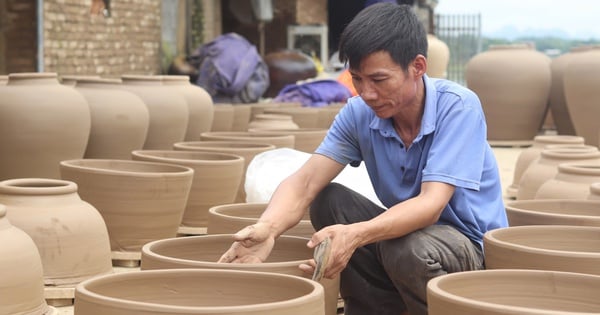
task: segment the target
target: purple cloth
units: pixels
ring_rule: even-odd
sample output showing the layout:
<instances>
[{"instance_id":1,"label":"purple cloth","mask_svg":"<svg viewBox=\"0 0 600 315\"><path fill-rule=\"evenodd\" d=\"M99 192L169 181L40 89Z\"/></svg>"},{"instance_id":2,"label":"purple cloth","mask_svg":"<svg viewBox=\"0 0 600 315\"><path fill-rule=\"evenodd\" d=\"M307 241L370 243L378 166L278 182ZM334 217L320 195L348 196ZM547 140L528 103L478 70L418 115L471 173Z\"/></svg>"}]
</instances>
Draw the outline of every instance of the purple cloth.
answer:
<instances>
[{"instance_id":1,"label":"purple cloth","mask_svg":"<svg viewBox=\"0 0 600 315\"><path fill-rule=\"evenodd\" d=\"M290 84L285 86L278 94L273 101L280 102L301 102L303 107L324 107L331 103L340 102L346 102L346 100L352 96L350 91L347 87L335 80L327 79L323 80L319 80L311 81L299 84Z\"/></svg>"}]
</instances>

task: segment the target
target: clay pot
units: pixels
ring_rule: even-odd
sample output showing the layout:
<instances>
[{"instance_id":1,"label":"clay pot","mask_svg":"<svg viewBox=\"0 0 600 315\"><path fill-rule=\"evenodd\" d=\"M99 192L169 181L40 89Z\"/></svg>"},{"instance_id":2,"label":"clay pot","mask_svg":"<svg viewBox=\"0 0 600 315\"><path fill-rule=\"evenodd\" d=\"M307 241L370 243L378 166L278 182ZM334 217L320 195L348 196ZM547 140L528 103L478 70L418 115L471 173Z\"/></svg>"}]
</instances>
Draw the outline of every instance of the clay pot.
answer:
<instances>
[{"instance_id":1,"label":"clay pot","mask_svg":"<svg viewBox=\"0 0 600 315\"><path fill-rule=\"evenodd\" d=\"M227 269L287 274L311 279L311 275L303 273L298 267L301 263L305 263L313 257L313 250L305 246L309 239L291 236L282 236L277 239L274 247L266 262L260 263L216 263L222 254L232 245L232 234L219 234L180 238L165 239L152 242L145 245L142 250L141 270L164 269L197 268L206 269ZM339 291L339 278L335 279L324 279L319 282L324 286L325 302L325 314L332 315L337 314L337 303Z\"/></svg>"},{"instance_id":2,"label":"clay pot","mask_svg":"<svg viewBox=\"0 0 600 315\"><path fill-rule=\"evenodd\" d=\"M558 171L558 165L562 163L572 162L583 163L587 163L600 162L600 152L596 147L584 145L579 146L547 146L541 153L539 158L533 161L524 172L519 183L519 189L516 198L517 200L534 199L539 188L543 184L547 181L555 177Z\"/></svg>"},{"instance_id":3,"label":"clay pot","mask_svg":"<svg viewBox=\"0 0 600 315\"><path fill-rule=\"evenodd\" d=\"M174 149L177 150L211 152L215 152L238 155L244 158L244 164L241 181L237 191L236 197L234 202L239 203L246 202L245 183L245 175L249 164L256 155L266 151L275 149L274 145L263 143L242 142L230 141L198 141L194 142L182 142L174 144Z\"/></svg>"},{"instance_id":4,"label":"clay pot","mask_svg":"<svg viewBox=\"0 0 600 315\"><path fill-rule=\"evenodd\" d=\"M215 206L209 209L207 234L233 234L245 227L257 223L261 215L267 207L267 203L239 203L235 204L226 204ZM298 225L286 231L283 235L297 236L301 237L310 238L315 232L311 222L307 211L304 217Z\"/></svg>"},{"instance_id":5,"label":"clay pot","mask_svg":"<svg viewBox=\"0 0 600 315\"><path fill-rule=\"evenodd\" d=\"M137 150L132 152L132 160L166 163L190 167L194 172L191 188L181 223L182 226L206 228L207 224L208 209L212 206L234 202L241 181L244 168L244 160L241 156L221 153L166 150Z\"/></svg>"},{"instance_id":6,"label":"clay pot","mask_svg":"<svg viewBox=\"0 0 600 315\"><path fill-rule=\"evenodd\" d=\"M297 124L301 128L316 128L317 126L320 109L312 107L281 107L277 108L268 108L264 110L264 114L272 114L287 115L292 116L293 122Z\"/></svg>"},{"instance_id":7,"label":"clay pot","mask_svg":"<svg viewBox=\"0 0 600 315\"><path fill-rule=\"evenodd\" d=\"M183 96L188 106L189 118L186 132L184 137L184 141L194 141L199 140L200 134L203 132L210 131L212 124L214 113L214 108L212 98L203 88L197 85L191 85L189 76L185 75L162 75L163 84L172 88Z\"/></svg>"},{"instance_id":8,"label":"clay pot","mask_svg":"<svg viewBox=\"0 0 600 315\"><path fill-rule=\"evenodd\" d=\"M600 286L600 277L591 275L574 273L538 270L481 270L452 273L437 277L428 282L427 287L428 315L535 315L565 315L588 314L596 313L600 307L600 301L597 297L597 292L593 288Z\"/></svg>"},{"instance_id":9,"label":"clay pot","mask_svg":"<svg viewBox=\"0 0 600 315\"><path fill-rule=\"evenodd\" d=\"M583 145L584 141L582 137L562 135L539 135L534 137L532 145L522 151L519 155L515 165L513 176L513 180L510 186L506 190L506 196L510 198L515 198L519 189L519 182L522 175L532 162L539 158L541 151L548 145L560 144L577 145Z\"/></svg>"},{"instance_id":10,"label":"clay pot","mask_svg":"<svg viewBox=\"0 0 600 315\"><path fill-rule=\"evenodd\" d=\"M213 120L210 131L232 131L234 122L234 117L235 113L232 104L215 104L214 109L213 107L214 113Z\"/></svg>"},{"instance_id":11,"label":"clay pot","mask_svg":"<svg viewBox=\"0 0 600 315\"><path fill-rule=\"evenodd\" d=\"M264 96L272 98L278 95L281 90L288 84L294 84L298 81L313 78L317 75L316 65L310 56L297 50L279 50L281 51L272 52L265 55L265 62L269 69L269 75L270 83L268 88Z\"/></svg>"},{"instance_id":12,"label":"clay pot","mask_svg":"<svg viewBox=\"0 0 600 315\"><path fill-rule=\"evenodd\" d=\"M251 113L251 105L245 104L235 104L233 107L233 121L231 131L248 131L248 125L250 121Z\"/></svg>"},{"instance_id":13,"label":"clay pot","mask_svg":"<svg viewBox=\"0 0 600 315\"><path fill-rule=\"evenodd\" d=\"M97 315L113 314L118 315L177 314L229 314L266 315L290 315L295 314L324 315L323 287L314 281L295 276L272 273L230 270L186 269L171 269L128 272L99 277L86 281L77 286L75 294L74 314Z\"/></svg>"},{"instance_id":14,"label":"clay pot","mask_svg":"<svg viewBox=\"0 0 600 315\"><path fill-rule=\"evenodd\" d=\"M574 135L576 134L566 101L564 90L564 73L571 60L576 59L580 52L583 52L592 48L589 46L579 46L571 49L570 51L563 54L552 59L551 64L551 87L549 97L549 105L555 126L558 133L562 135Z\"/></svg>"},{"instance_id":15,"label":"clay pot","mask_svg":"<svg viewBox=\"0 0 600 315\"><path fill-rule=\"evenodd\" d=\"M447 69L449 62L450 56L450 52L448 46L442 41L433 34L428 34L427 37L428 41L427 62L427 76L434 78L447 78Z\"/></svg>"},{"instance_id":16,"label":"clay pot","mask_svg":"<svg viewBox=\"0 0 600 315\"><path fill-rule=\"evenodd\" d=\"M30 177L59 178L58 162L67 159L83 158L91 127L90 110L84 97L72 88L59 84L56 73L17 73L9 75L8 85L0 87L0 147L0 180L5 179Z\"/></svg>"},{"instance_id":17,"label":"clay pot","mask_svg":"<svg viewBox=\"0 0 600 315\"><path fill-rule=\"evenodd\" d=\"M295 138L295 144L294 148L297 150L309 153L313 153L318 147L322 142L326 135L328 130L320 128L308 128L288 129L282 128L284 129L249 129L250 132L262 134L267 135L293 135Z\"/></svg>"},{"instance_id":18,"label":"clay pot","mask_svg":"<svg viewBox=\"0 0 600 315\"><path fill-rule=\"evenodd\" d=\"M188 105L184 97L179 93L177 88L168 85L164 85L162 77L157 75L121 75L122 83L121 88L133 93L140 97L146 105L149 113L149 127L143 149L170 149L175 142L180 142L184 140L188 128L189 114Z\"/></svg>"},{"instance_id":19,"label":"clay pot","mask_svg":"<svg viewBox=\"0 0 600 315\"><path fill-rule=\"evenodd\" d=\"M533 139L537 135L545 116L551 81L550 65L551 59L547 56L528 45L520 44L512 44L510 45L491 45L488 50L476 55L467 62L465 70L465 77L468 87L474 91L480 98L487 122L488 128L488 139L492 141L502 141L515 142Z\"/></svg>"},{"instance_id":20,"label":"clay pot","mask_svg":"<svg viewBox=\"0 0 600 315\"><path fill-rule=\"evenodd\" d=\"M578 53L575 58L572 58L564 71L563 77L564 85L564 93L568 109L576 134L585 138L585 143L596 146L600 144L598 134L600 130L597 117L600 117L600 108L597 104L597 88L600 83L600 46L594 46L588 50Z\"/></svg>"},{"instance_id":21,"label":"clay pot","mask_svg":"<svg viewBox=\"0 0 600 315\"><path fill-rule=\"evenodd\" d=\"M224 131L222 132L206 132L201 134L201 140L206 141L237 141L241 142L264 143L273 145L277 148L294 148L295 142L295 138L291 135L283 136L261 135L263 134L253 133L248 131L244 132L230 132Z\"/></svg>"},{"instance_id":22,"label":"clay pot","mask_svg":"<svg viewBox=\"0 0 600 315\"><path fill-rule=\"evenodd\" d=\"M104 218L109 234L112 252L126 252L139 253L145 243L158 239L175 237L182 219L192 182L193 172L192 168L176 165L137 161L101 159L80 159L60 162L60 169L62 178L77 183L80 197L94 206Z\"/></svg>"},{"instance_id":23,"label":"clay pot","mask_svg":"<svg viewBox=\"0 0 600 315\"><path fill-rule=\"evenodd\" d=\"M345 104L329 104L331 105L319 108L319 112L317 120L317 128L329 129L338 113Z\"/></svg>"},{"instance_id":24,"label":"clay pot","mask_svg":"<svg viewBox=\"0 0 600 315\"><path fill-rule=\"evenodd\" d=\"M537 225L561 225L584 226L596 226L600 227L600 201L588 200L558 199L549 199L545 200L531 200L513 201L506 204L506 213L510 226Z\"/></svg>"},{"instance_id":25,"label":"clay pot","mask_svg":"<svg viewBox=\"0 0 600 315\"><path fill-rule=\"evenodd\" d=\"M75 89L85 97L89 106L91 115L91 128L89 139L84 158L102 158L129 159L132 150L141 150L145 142L149 124L149 112L144 102L136 94L123 90L117 90L121 80L105 79L88 79L79 79L75 85Z\"/></svg>"},{"instance_id":26,"label":"clay pot","mask_svg":"<svg viewBox=\"0 0 600 315\"><path fill-rule=\"evenodd\" d=\"M36 245L30 236L18 228L12 225L6 216L7 211L5 205L0 205L0 245L0 269L2 272L2 283L0 286L0 314L24 314L39 315L54 314L53 309L49 307L44 299L43 269L41 259Z\"/></svg>"},{"instance_id":27,"label":"clay pot","mask_svg":"<svg viewBox=\"0 0 600 315\"><path fill-rule=\"evenodd\" d=\"M589 188L589 194L587 197L588 200L600 200L600 182L595 182L597 183L592 183Z\"/></svg>"},{"instance_id":28,"label":"clay pot","mask_svg":"<svg viewBox=\"0 0 600 315\"><path fill-rule=\"evenodd\" d=\"M79 198L77 185L69 181L52 179L20 178L0 182L0 203L6 205L11 223L25 232L33 239L39 250L43 266L45 284L55 286L72 286L88 278L98 275L112 272L109 238L105 223L98 211L91 205Z\"/></svg>"},{"instance_id":29,"label":"clay pot","mask_svg":"<svg viewBox=\"0 0 600 315\"><path fill-rule=\"evenodd\" d=\"M67 86L74 87L76 86L77 82L81 80L94 79L101 79L101 77L100 76L92 75L61 75L59 78L60 83Z\"/></svg>"},{"instance_id":30,"label":"clay pot","mask_svg":"<svg viewBox=\"0 0 600 315\"><path fill-rule=\"evenodd\" d=\"M291 116L287 115L275 114L257 114L253 119L248 125L248 130L252 129L254 130L283 129L299 129L298 125L293 121Z\"/></svg>"},{"instance_id":31,"label":"clay pot","mask_svg":"<svg viewBox=\"0 0 600 315\"><path fill-rule=\"evenodd\" d=\"M600 258L600 227L557 225L531 225L529 226L517 226L492 230L485 233L483 238L486 268L491 269L535 269L584 273L600 275L600 266L598 262Z\"/></svg>"},{"instance_id":32,"label":"clay pot","mask_svg":"<svg viewBox=\"0 0 600 315\"><path fill-rule=\"evenodd\" d=\"M586 199L589 192L589 188L591 184L600 181L600 163L578 163L575 162L571 163L563 163L558 166L558 171L555 177L545 182L540 187L535 195L535 199Z\"/></svg>"},{"instance_id":33,"label":"clay pot","mask_svg":"<svg viewBox=\"0 0 600 315\"><path fill-rule=\"evenodd\" d=\"M8 75L0 75L0 85L6 85L8 81Z\"/></svg>"}]
</instances>

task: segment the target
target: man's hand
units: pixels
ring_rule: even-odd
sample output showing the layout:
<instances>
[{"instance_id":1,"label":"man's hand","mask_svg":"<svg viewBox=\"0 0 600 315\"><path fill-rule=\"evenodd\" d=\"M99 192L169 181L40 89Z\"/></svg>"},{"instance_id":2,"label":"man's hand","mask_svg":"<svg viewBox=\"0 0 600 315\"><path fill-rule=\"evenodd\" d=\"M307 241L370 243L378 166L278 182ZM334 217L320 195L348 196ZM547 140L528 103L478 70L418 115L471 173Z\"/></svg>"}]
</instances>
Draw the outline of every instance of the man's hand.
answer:
<instances>
[{"instance_id":1,"label":"man's hand","mask_svg":"<svg viewBox=\"0 0 600 315\"><path fill-rule=\"evenodd\" d=\"M260 222L253 225L248 226L233 235L234 242L231 246L220 258L217 262L224 263L261 263L265 261L269 255L274 245L274 239L270 234L269 224Z\"/></svg>"}]
</instances>

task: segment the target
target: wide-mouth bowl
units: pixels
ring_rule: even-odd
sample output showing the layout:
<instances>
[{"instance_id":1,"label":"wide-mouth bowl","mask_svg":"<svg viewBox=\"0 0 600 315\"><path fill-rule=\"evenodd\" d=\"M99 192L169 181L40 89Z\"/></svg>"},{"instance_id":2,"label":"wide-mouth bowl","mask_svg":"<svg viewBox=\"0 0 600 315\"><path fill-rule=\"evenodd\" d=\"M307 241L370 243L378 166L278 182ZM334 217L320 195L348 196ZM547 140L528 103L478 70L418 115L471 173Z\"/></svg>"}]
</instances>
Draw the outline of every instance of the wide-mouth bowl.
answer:
<instances>
[{"instance_id":1,"label":"wide-mouth bowl","mask_svg":"<svg viewBox=\"0 0 600 315\"><path fill-rule=\"evenodd\" d=\"M207 149L216 150L223 149L244 151L251 150L262 149L266 150L271 149L275 149L275 146L270 144L264 143L243 142L237 141L191 141L187 142L180 142L174 143L174 149L189 150L198 150Z\"/></svg>"},{"instance_id":2,"label":"wide-mouth bowl","mask_svg":"<svg viewBox=\"0 0 600 315\"><path fill-rule=\"evenodd\" d=\"M190 167L165 163L112 159L75 159L73 160L60 161L60 167L68 169L76 170L81 173L98 174L104 174L116 176L130 176L134 175L140 177L190 176L194 173Z\"/></svg>"},{"instance_id":3,"label":"wide-mouth bowl","mask_svg":"<svg viewBox=\"0 0 600 315\"><path fill-rule=\"evenodd\" d=\"M541 199L537 200L520 200L507 202L505 207L510 226L525 225L577 225L600 226L600 200L596 201L592 200L560 199Z\"/></svg>"},{"instance_id":4,"label":"wide-mouth bowl","mask_svg":"<svg viewBox=\"0 0 600 315\"><path fill-rule=\"evenodd\" d=\"M167 163L175 163L179 162L196 163L220 164L243 163L243 157L234 154L210 152L175 150L133 150L131 154L133 158L151 159L156 162Z\"/></svg>"}]
</instances>

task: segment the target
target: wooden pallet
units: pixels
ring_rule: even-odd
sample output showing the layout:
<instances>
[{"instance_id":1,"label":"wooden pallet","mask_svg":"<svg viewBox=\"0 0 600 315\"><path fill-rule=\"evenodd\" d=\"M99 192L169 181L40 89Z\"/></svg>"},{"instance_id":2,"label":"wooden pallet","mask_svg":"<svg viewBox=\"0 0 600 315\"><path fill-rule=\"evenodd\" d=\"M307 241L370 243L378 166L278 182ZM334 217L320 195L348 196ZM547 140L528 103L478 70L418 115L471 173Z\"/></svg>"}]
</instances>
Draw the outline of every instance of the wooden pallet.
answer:
<instances>
[{"instance_id":1,"label":"wooden pallet","mask_svg":"<svg viewBox=\"0 0 600 315\"><path fill-rule=\"evenodd\" d=\"M125 252L111 251L112 265L115 267L140 267L141 263L141 252Z\"/></svg>"}]
</instances>

